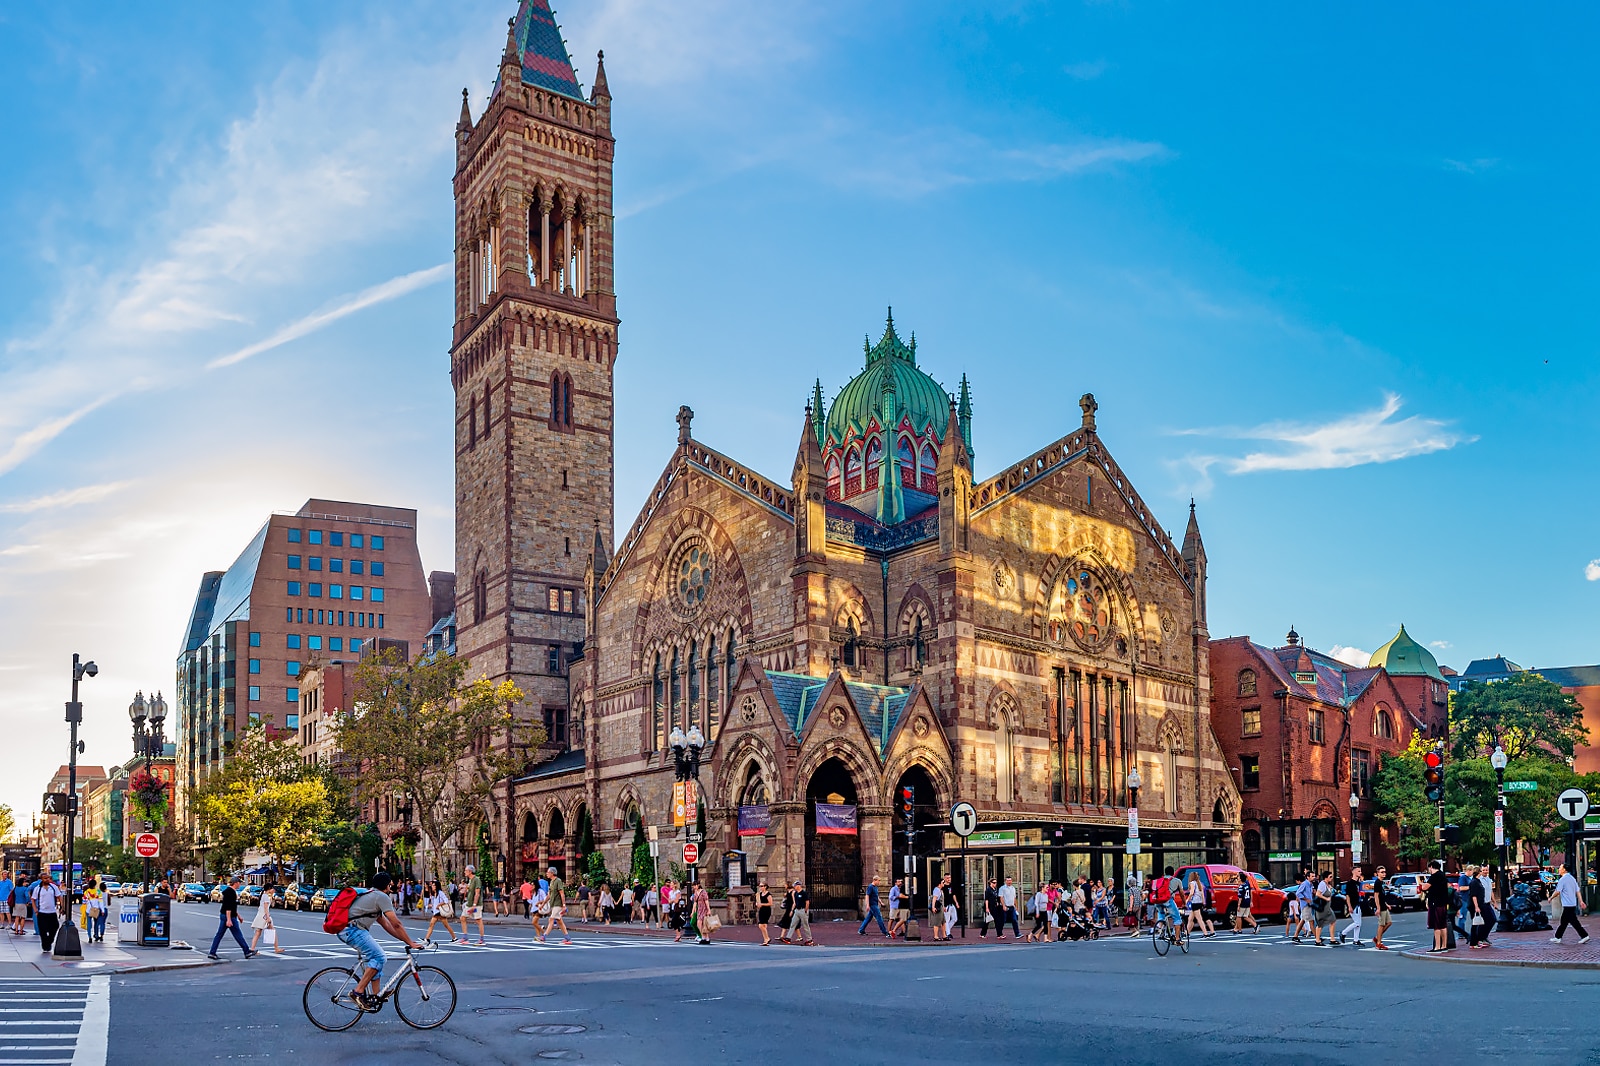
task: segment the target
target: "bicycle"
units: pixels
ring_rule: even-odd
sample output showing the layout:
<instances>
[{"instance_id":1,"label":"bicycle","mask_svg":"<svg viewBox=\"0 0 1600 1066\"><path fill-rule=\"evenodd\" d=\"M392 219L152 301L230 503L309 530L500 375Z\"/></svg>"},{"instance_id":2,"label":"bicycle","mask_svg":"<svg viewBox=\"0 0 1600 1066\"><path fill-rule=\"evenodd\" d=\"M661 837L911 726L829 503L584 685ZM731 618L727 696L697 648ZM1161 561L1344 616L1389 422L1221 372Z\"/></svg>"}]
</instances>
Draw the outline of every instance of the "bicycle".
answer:
<instances>
[{"instance_id":1,"label":"bicycle","mask_svg":"<svg viewBox=\"0 0 1600 1066\"><path fill-rule=\"evenodd\" d=\"M1166 956L1172 945L1177 944L1183 953L1187 954L1189 946L1189 935L1186 922L1175 929L1165 916L1160 916L1150 927L1153 946L1159 956Z\"/></svg>"},{"instance_id":2,"label":"bicycle","mask_svg":"<svg viewBox=\"0 0 1600 1066\"><path fill-rule=\"evenodd\" d=\"M357 965L352 968L333 966L316 972L307 983L303 995L303 1006L308 1019L320 1029L330 1032L344 1031L355 1025L365 1013L376 1013L391 999L400 1018L411 1027L424 1030L437 1028L452 1016L457 1000L456 988L450 976L437 967L416 965L411 947L407 946L405 961L370 1005L358 1001L353 993L364 968L357 951ZM432 948L431 942L426 942L423 948Z\"/></svg>"}]
</instances>

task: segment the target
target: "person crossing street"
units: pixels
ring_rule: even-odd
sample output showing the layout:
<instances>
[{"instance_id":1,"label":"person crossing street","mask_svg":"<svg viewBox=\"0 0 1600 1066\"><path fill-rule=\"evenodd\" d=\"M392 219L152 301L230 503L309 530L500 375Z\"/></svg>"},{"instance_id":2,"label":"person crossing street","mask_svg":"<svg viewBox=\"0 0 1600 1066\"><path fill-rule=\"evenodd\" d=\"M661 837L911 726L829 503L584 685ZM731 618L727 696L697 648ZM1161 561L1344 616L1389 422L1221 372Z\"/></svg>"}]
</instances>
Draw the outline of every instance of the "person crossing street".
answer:
<instances>
[{"instance_id":1,"label":"person crossing street","mask_svg":"<svg viewBox=\"0 0 1600 1066\"><path fill-rule=\"evenodd\" d=\"M880 895L877 876L873 876L870 880L866 890L867 914L862 920L858 929L858 935L865 936L870 923L875 920L882 935L888 937L889 931L884 921L880 906Z\"/></svg>"},{"instance_id":2,"label":"person crossing street","mask_svg":"<svg viewBox=\"0 0 1600 1066\"><path fill-rule=\"evenodd\" d=\"M220 961L218 949L225 934L231 933L238 944L245 959L253 958L255 953L244 939L240 926L238 908L238 888L243 879L236 875L229 879L221 894L221 904L219 912L219 924L207 957L214 961Z\"/></svg>"},{"instance_id":3,"label":"person crossing street","mask_svg":"<svg viewBox=\"0 0 1600 1066\"><path fill-rule=\"evenodd\" d=\"M1579 933L1579 944L1586 944L1589 940L1589 936L1577 918L1579 911L1579 890L1577 881L1564 863L1558 867L1559 877L1556 887L1556 892L1562 911L1552 942L1560 942L1569 925Z\"/></svg>"},{"instance_id":4,"label":"person crossing street","mask_svg":"<svg viewBox=\"0 0 1600 1066\"><path fill-rule=\"evenodd\" d=\"M1350 923L1338 936L1338 943L1343 944L1353 937L1354 945L1358 950L1361 946L1361 935L1363 915L1361 903L1361 891L1362 869L1359 865L1352 867L1351 876L1341 888L1348 903Z\"/></svg>"}]
</instances>

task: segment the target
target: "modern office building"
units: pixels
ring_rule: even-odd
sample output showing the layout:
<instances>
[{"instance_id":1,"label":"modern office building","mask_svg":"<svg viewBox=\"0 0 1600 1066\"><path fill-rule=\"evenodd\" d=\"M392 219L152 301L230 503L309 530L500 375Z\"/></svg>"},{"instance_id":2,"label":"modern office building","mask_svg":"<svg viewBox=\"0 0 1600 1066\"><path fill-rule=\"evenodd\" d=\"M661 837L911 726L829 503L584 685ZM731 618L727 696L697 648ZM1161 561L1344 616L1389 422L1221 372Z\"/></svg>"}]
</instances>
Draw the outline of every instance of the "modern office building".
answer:
<instances>
[{"instance_id":1,"label":"modern office building","mask_svg":"<svg viewBox=\"0 0 1600 1066\"><path fill-rule=\"evenodd\" d=\"M433 620L430 595L416 540L416 510L312 499L293 514L272 514L227 570L203 575L178 659L175 710L169 728L178 746L178 817L188 820L186 795L225 762L230 745L242 730L257 725L289 733L298 731L301 677L310 666L337 658L356 658L364 645L384 636L419 644Z\"/></svg>"}]
</instances>

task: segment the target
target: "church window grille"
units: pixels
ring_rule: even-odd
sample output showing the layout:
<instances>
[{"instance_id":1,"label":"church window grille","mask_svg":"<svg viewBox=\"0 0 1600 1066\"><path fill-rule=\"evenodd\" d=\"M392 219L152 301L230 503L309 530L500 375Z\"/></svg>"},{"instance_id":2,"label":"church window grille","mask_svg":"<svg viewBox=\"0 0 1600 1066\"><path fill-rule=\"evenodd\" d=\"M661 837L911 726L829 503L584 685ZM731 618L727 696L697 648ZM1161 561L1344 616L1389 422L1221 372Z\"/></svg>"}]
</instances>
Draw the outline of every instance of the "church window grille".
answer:
<instances>
[{"instance_id":1,"label":"church window grille","mask_svg":"<svg viewBox=\"0 0 1600 1066\"><path fill-rule=\"evenodd\" d=\"M1258 683L1257 674L1252 669L1243 669L1238 676L1238 695L1242 697L1249 697L1257 695L1258 689Z\"/></svg>"},{"instance_id":2,"label":"church window grille","mask_svg":"<svg viewBox=\"0 0 1600 1066\"><path fill-rule=\"evenodd\" d=\"M916 461L916 454L913 441L909 436L903 436L898 439L897 458L902 486L915 488L918 483Z\"/></svg>"},{"instance_id":3,"label":"church window grille","mask_svg":"<svg viewBox=\"0 0 1600 1066\"><path fill-rule=\"evenodd\" d=\"M669 683L670 683L669 696L670 716L679 728L687 729L688 724L683 713L680 658L678 650L674 649L671 660Z\"/></svg>"},{"instance_id":4,"label":"church window grille","mask_svg":"<svg viewBox=\"0 0 1600 1066\"><path fill-rule=\"evenodd\" d=\"M737 663L736 658L736 639L731 631L727 638L724 664L725 672L725 690L727 698L731 700L736 682Z\"/></svg>"},{"instance_id":5,"label":"church window grille","mask_svg":"<svg viewBox=\"0 0 1600 1066\"><path fill-rule=\"evenodd\" d=\"M652 750L660 750L664 742L664 733L671 731L664 727L664 687L659 653L654 658L652 664L652 692L651 696L652 718Z\"/></svg>"},{"instance_id":6,"label":"church window grille","mask_svg":"<svg viewBox=\"0 0 1600 1066\"><path fill-rule=\"evenodd\" d=\"M862 491L862 482L861 453L858 446L852 446L846 453L844 465L844 497L849 498L858 494Z\"/></svg>"},{"instance_id":7,"label":"church window grille","mask_svg":"<svg viewBox=\"0 0 1600 1066\"><path fill-rule=\"evenodd\" d=\"M719 716L719 675L721 671L721 663L718 657L717 639L713 636L709 641L706 654L706 672L707 692L706 715L708 729L715 729Z\"/></svg>"},{"instance_id":8,"label":"church window grille","mask_svg":"<svg viewBox=\"0 0 1600 1066\"><path fill-rule=\"evenodd\" d=\"M840 499L840 464L837 455L829 458L826 467L827 488L826 493L828 499Z\"/></svg>"},{"instance_id":9,"label":"church window grille","mask_svg":"<svg viewBox=\"0 0 1600 1066\"><path fill-rule=\"evenodd\" d=\"M866 451L865 488L870 490L878 486L882 461L883 448L881 439L875 437L869 443Z\"/></svg>"},{"instance_id":10,"label":"church window grille","mask_svg":"<svg viewBox=\"0 0 1600 1066\"><path fill-rule=\"evenodd\" d=\"M933 493L937 492L936 476L938 459L936 451L931 443L924 443L921 452L921 461L919 469L919 486L922 491Z\"/></svg>"},{"instance_id":11,"label":"church window grille","mask_svg":"<svg viewBox=\"0 0 1600 1066\"><path fill-rule=\"evenodd\" d=\"M688 715L690 726L702 723L703 715L700 702L702 691L701 667L696 642L691 640L688 647L687 666Z\"/></svg>"}]
</instances>

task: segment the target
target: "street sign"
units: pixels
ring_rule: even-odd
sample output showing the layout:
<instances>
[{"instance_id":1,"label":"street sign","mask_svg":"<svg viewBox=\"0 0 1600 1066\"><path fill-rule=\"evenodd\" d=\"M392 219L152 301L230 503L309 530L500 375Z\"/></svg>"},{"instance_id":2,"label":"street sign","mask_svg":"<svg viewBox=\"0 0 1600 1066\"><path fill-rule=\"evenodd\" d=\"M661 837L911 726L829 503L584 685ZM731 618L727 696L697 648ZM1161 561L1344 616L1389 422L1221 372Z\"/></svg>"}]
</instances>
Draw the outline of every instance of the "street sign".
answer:
<instances>
[{"instance_id":1,"label":"street sign","mask_svg":"<svg viewBox=\"0 0 1600 1066\"><path fill-rule=\"evenodd\" d=\"M972 804L962 800L953 806L950 813L950 824L954 832L964 838L968 837L976 830L978 823L977 813Z\"/></svg>"},{"instance_id":2,"label":"street sign","mask_svg":"<svg viewBox=\"0 0 1600 1066\"><path fill-rule=\"evenodd\" d=\"M1578 788L1570 788L1563 791L1559 796L1556 802L1556 808L1559 814L1570 822L1582 822L1590 807L1590 800L1586 793Z\"/></svg>"},{"instance_id":3,"label":"street sign","mask_svg":"<svg viewBox=\"0 0 1600 1066\"><path fill-rule=\"evenodd\" d=\"M1128 838L1136 840L1139 836L1138 813L1135 807L1128 808Z\"/></svg>"},{"instance_id":4,"label":"street sign","mask_svg":"<svg viewBox=\"0 0 1600 1066\"><path fill-rule=\"evenodd\" d=\"M648 845L649 853L653 859L657 858L659 854L659 842L655 840L649 840Z\"/></svg>"},{"instance_id":5,"label":"street sign","mask_svg":"<svg viewBox=\"0 0 1600 1066\"><path fill-rule=\"evenodd\" d=\"M153 858L158 854L160 843L157 833L140 833L135 839L134 846L137 855L142 858Z\"/></svg>"},{"instance_id":6,"label":"street sign","mask_svg":"<svg viewBox=\"0 0 1600 1066\"><path fill-rule=\"evenodd\" d=\"M698 863L699 853L699 849L698 845L692 842L684 843L683 852L683 858L686 865L694 865Z\"/></svg>"},{"instance_id":7,"label":"street sign","mask_svg":"<svg viewBox=\"0 0 1600 1066\"><path fill-rule=\"evenodd\" d=\"M68 793L46 793L43 797L41 808L44 815L57 815L66 816L71 808L70 800L72 796Z\"/></svg>"},{"instance_id":8,"label":"street sign","mask_svg":"<svg viewBox=\"0 0 1600 1066\"><path fill-rule=\"evenodd\" d=\"M1509 792L1514 791L1526 791L1531 792L1539 790L1537 781L1507 781L1504 785L1504 790Z\"/></svg>"},{"instance_id":9,"label":"street sign","mask_svg":"<svg viewBox=\"0 0 1600 1066\"><path fill-rule=\"evenodd\" d=\"M1504 846L1505 842L1504 819L1504 812L1497 809L1494 813L1494 842L1496 847Z\"/></svg>"},{"instance_id":10,"label":"street sign","mask_svg":"<svg viewBox=\"0 0 1600 1066\"><path fill-rule=\"evenodd\" d=\"M1125 851L1128 856L1137 856L1141 854L1141 840L1137 837L1129 837L1126 841Z\"/></svg>"},{"instance_id":11,"label":"street sign","mask_svg":"<svg viewBox=\"0 0 1600 1066\"><path fill-rule=\"evenodd\" d=\"M647 839L651 842L655 842L659 839L658 834L658 827L654 825L647 826Z\"/></svg>"}]
</instances>

